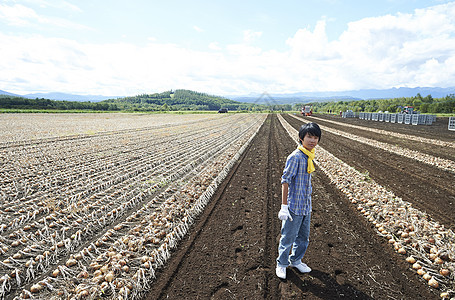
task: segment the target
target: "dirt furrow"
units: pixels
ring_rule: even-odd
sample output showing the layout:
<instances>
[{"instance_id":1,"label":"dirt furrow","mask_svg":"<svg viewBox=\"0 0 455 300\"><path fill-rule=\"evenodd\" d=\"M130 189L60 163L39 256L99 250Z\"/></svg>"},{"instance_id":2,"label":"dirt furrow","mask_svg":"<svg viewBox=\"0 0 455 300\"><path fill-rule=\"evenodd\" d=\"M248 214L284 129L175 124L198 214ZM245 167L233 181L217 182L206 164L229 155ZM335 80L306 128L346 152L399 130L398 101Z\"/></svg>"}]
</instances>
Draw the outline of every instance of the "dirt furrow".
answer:
<instances>
[{"instance_id":1,"label":"dirt furrow","mask_svg":"<svg viewBox=\"0 0 455 300\"><path fill-rule=\"evenodd\" d=\"M410 149L433 156L449 160L455 160L455 148L442 146L435 144L418 142L398 137L391 134L380 134L365 130L327 122L325 118L321 117L305 118L318 123L318 124L322 125L362 137L397 146L406 149ZM433 136L429 134L424 138L431 139L438 139L438 136ZM361 126L366 128L370 123L366 123Z\"/></svg>"},{"instance_id":2,"label":"dirt furrow","mask_svg":"<svg viewBox=\"0 0 455 300\"><path fill-rule=\"evenodd\" d=\"M340 116L325 114L314 114L313 117L308 118L308 120L313 118L331 120L359 126L362 126L379 129L403 134L419 136L429 138L436 138L444 141L453 142L455 141L455 132L448 130L448 117L437 117L437 120L431 125L415 125L383 122L368 120L364 120L357 118L341 118Z\"/></svg>"},{"instance_id":3,"label":"dirt furrow","mask_svg":"<svg viewBox=\"0 0 455 300\"><path fill-rule=\"evenodd\" d=\"M309 247L304 260L314 270L308 274L300 274L290 268L287 272L288 280L282 281L275 276L275 262L281 223L277 218L281 190L280 177L286 158L296 147L295 139L291 138L279 123L275 115L270 115L237 165L233 169L191 231L174 253L164 268L158 272L147 299L438 299L437 293L419 279L402 257L395 253L385 240L377 236L369 223L356 211L354 206L331 184L329 179L317 168L313 179L313 213Z\"/></svg>"},{"instance_id":4,"label":"dirt furrow","mask_svg":"<svg viewBox=\"0 0 455 300\"><path fill-rule=\"evenodd\" d=\"M441 170L435 167L420 163L412 159L404 157L336 135L324 131L324 138L319 145L362 173L366 173L378 183L394 192L394 194L411 203L418 209L429 214L434 219L448 227L454 229L455 225L453 218L455 211L455 187L452 183L454 177L452 173ZM285 116L286 120L297 129L301 124L298 120L289 116Z\"/></svg>"}]
</instances>

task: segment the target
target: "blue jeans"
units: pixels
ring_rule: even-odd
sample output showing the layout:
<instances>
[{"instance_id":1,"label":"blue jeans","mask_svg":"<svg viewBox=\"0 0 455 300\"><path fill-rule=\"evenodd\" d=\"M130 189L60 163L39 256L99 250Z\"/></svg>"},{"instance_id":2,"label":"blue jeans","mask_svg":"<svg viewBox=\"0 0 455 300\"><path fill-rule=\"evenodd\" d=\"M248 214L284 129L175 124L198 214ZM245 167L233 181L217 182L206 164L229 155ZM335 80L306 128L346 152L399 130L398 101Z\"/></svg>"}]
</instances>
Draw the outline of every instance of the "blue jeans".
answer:
<instances>
[{"instance_id":1,"label":"blue jeans","mask_svg":"<svg viewBox=\"0 0 455 300\"><path fill-rule=\"evenodd\" d=\"M280 244L279 242L277 264L281 267L286 267L290 264L300 264L309 244L310 225L311 213L307 215L301 216L295 215L290 211L293 221L289 219L282 221L281 233ZM290 253L292 247L292 252Z\"/></svg>"}]
</instances>

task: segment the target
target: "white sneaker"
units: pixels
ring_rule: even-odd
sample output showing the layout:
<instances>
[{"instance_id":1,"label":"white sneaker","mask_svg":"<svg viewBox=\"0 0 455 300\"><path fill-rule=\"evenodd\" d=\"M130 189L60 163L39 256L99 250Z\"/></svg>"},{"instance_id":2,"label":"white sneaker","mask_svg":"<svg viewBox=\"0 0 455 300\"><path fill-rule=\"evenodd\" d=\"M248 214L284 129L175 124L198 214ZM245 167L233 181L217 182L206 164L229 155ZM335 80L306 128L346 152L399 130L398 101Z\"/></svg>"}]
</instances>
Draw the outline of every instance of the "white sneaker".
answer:
<instances>
[{"instance_id":1,"label":"white sneaker","mask_svg":"<svg viewBox=\"0 0 455 300\"><path fill-rule=\"evenodd\" d=\"M300 273L307 273L311 272L311 268L309 267L304 263L301 263L296 265L292 264L291 263L291 267L293 267L297 269Z\"/></svg>"},{"instance_id":2,"label":"white sneaker","mask_svg":"<svg viewBox=\"0 0 455 300\"><path fill-rule=\"evenodd\" d=\"M286 267L281 267L277 265L276 269L276 273L277 277L279 277L281 279L286 279Z\"/></svg>"}]
</instances>

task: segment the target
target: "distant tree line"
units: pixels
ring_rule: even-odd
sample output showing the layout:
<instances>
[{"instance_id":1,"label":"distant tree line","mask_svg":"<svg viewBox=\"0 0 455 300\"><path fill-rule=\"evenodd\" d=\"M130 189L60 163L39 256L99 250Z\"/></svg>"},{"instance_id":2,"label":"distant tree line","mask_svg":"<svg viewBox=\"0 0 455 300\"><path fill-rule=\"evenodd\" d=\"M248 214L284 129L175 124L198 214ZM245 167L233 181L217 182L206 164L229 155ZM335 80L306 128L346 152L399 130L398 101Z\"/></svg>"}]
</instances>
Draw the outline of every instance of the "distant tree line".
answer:
<instances>
[{"instance_id":1,"label":"distant tree line","mask_svg":"<svg viewBox=\"0 0 455 300\"><path fill-rule=\"evenodd\" d=\"M225 98L187 90L177 90L159 93L149 94L143 94L131 97L104 100L99 102L60 101L45 99L31 99L4 95L0 97L0 108L7 109L23 109L46 110L81 110L90 111L94 110L99 111L135 111L139 112L158 111L217 111L222 108L226 108L230 111L283 111L292 109L292 105L266 105L238 102Z\"/></svg>"},{"instance_id":2,"label":"distant tree line","mask_svg":"<svg viewBox=\"0 0 455 300\"><path fill-rule=\"evenodd\" d=\"M433 114L440 113L455 113L455 94L448 95L443 98L434 98L430 95L423 97L419 94L414 97L405 97L389 99L382 99L360 100L347 101L315 102L304 104L298 104L293 107L297 110L303 105L312 105L313 112L328 113L338 113L341 111L351 110L355 112L370 112L387 111L391 113L400 112L403 106L413 106L415 111L419 111L422 113L429 113Z\"/></svg>"},{"instance_id":3,"label":"distant tree line","mask_svg":"<svg viewBox=\"0 0 455 300\"><path fill-rule=\"evenodd\" d=\"M8 96L0 96L0 108L7 109L23 109L46 110L84 110L107 111L116 111L120 109L116 105L112 103L96 102L87 102L67 101L63 101L51 100L42 98L30 99L22 97Z\"/></svg>"},{"instance_id":4,"label":"distant tree line","mask_svg":"<svg viewBox=\"0 0 455 300\"><path fill-rule=\"evenodd\" d=\"M237 102L229 99L188 90L177 90L151 94L143 94L131 97L112 99L96 102L61 101L45 99L30 99L22 97L0 95L0 109L59 110L105 111L137 111L141 112L154 111L216 111L222 108L226 108L230 111L246 111L250 112L259 111L299 111L303 105L312 105L313 112L328 113L338 113L342 111L351 110L355 112L376 112L380 111L399 112L403 106L413 106L415 110L425 113L455 113L455 95L451 94L443 98L434 98L430 95L423 97L419 94L414 97L405 97L389 99L378 99L364 100L315 102L294 104L262 104Z\"/></svg>"}]
</instances>

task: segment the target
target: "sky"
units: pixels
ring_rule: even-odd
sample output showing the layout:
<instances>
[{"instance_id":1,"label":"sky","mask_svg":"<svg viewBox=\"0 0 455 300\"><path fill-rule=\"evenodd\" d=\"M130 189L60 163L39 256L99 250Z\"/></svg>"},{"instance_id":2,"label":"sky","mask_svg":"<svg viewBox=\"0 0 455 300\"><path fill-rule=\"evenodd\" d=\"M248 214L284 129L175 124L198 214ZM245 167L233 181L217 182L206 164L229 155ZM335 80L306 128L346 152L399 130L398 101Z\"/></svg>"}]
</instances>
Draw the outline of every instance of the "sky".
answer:
<instances>
[{"instance_id":1,"label":"sky","mask_svg":"<svg viewBox=\"0 0 455 300\"><path fill-rule=\"evenodd\" d=\"M128 0L0 0L0 90L19 94L57 92L85 95L125 96L184 89L224 96L326 91L340 91L364 89L386 89L396 87L455 87L455 1L431 0L231 0L227 1L215 0Z\"/></svg>"}]
</instances>

